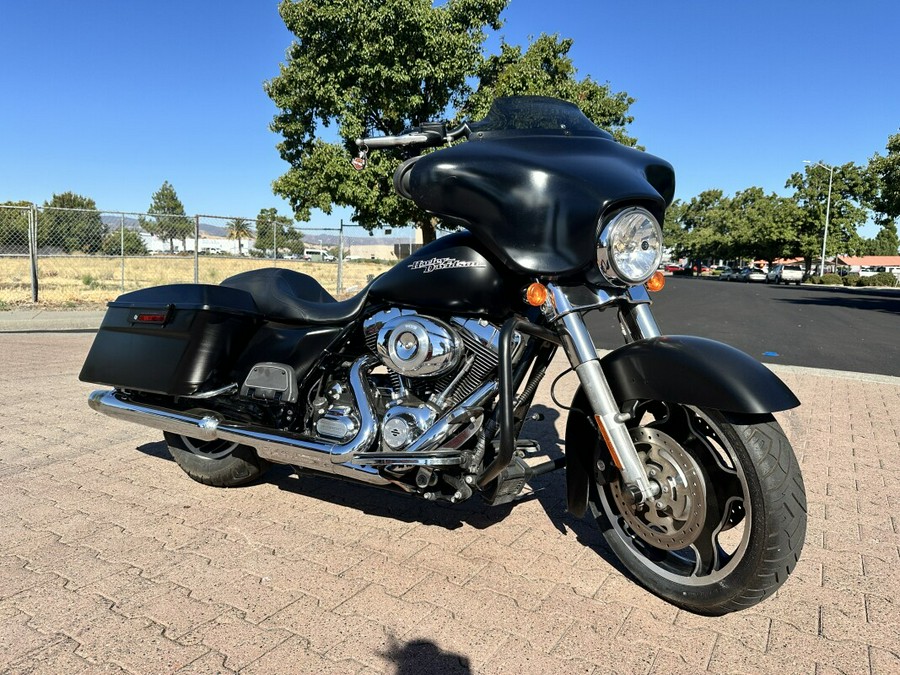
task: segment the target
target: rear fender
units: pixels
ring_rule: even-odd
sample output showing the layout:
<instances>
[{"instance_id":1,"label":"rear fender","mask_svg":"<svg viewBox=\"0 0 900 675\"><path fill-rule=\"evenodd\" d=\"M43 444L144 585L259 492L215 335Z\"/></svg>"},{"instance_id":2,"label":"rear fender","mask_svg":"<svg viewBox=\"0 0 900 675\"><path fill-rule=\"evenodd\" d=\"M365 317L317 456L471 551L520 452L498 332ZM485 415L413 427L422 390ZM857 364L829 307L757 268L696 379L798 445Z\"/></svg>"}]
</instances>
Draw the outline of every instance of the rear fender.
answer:
<instances>
[{"instance_id":1,"label":"rear fender","mask_svg":"<svg viewBox=\"0 0 900 675\"><path fill-rule=\"evenodd\" d=\"M611 352L601 359L601 364L615 398L624 412L632 401L653 400L714 409L741 414L764 414L797 407L801 403L783 382L762 364L743 352L720 342L692 336L661 336L631 343ZM593 414L584 392L579 388L573 401L566 428L567 484L568 510L578 517L585 513L590 479L594 475L598 461L609 464L608 451L599 445L597 432L592 422Z\"/></svg>"}]
</instances>

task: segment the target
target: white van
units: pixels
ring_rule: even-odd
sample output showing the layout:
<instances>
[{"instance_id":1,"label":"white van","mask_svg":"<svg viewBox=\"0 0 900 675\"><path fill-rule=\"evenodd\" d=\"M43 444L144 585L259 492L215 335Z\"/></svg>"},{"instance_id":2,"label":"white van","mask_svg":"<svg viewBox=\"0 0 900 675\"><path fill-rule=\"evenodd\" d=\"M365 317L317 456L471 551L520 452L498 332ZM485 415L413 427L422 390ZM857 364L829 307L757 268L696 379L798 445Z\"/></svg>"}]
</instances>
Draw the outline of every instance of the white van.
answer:
<instances>
[{"instance_id":1,"label":"white van","mask_svg":"<svg viewBox=\"0 0 900 675\"><path fill-rule=\"evenodd\" d=\"M304 251L304 258L307 260L319 262L333 262L337 259L325 250L321 249L306 248Z\"/></svg>"}]
</instances>

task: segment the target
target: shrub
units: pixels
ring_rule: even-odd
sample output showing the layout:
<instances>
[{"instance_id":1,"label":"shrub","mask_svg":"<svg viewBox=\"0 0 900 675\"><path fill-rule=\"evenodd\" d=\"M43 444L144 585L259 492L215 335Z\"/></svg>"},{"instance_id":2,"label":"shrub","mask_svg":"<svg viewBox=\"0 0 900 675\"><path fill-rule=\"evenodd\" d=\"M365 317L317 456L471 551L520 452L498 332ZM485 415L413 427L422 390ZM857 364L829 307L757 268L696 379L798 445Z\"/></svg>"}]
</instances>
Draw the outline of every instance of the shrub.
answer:
<instances>
[{"instance_id":1,"label":"shrub","mask_svg":"<svg viewBox=\"0 0 900 675\"><path fill-rule=\"evenodd\" d=\"M836 274L832 273L827 273L820 278L820 283L824 285L842 285L842 280L840 276Z\"/></svg>"},{"instance_id":2,"label":"shrub","mask_svg":"<svg viewBox=\"0 0 900 675\"><path fill-rule=\"evenodd\" d=\"M850 287L854 287L862 285L861 282L861 276L856 273L851 273L843 277L843 285Z\"/></svg>"},{"instance_id":3,"label":"shrub","mask_svg":"<svg viewBox=\"0 0 900 675\"><path fill-rule=\"evenodd\" d=\"M866 286L879 286L894 287L898 285L898 279L893 273L887 272L880 272L872 276L863 278L863 280Z\"/></svg>"}]
</instances>

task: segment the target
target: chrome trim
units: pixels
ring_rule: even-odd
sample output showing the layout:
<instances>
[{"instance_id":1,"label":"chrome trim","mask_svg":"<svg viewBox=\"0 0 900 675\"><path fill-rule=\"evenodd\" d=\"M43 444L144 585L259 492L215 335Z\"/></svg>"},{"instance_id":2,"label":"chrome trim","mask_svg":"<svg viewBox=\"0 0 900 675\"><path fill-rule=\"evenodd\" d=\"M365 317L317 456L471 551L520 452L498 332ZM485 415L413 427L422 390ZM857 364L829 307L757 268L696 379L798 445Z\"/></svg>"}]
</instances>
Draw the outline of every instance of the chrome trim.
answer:
<instances>
[{"instance_id":1,"label":"chrome trim","mask_svg":"<svg viewBox=\"0 0 900 675\"><path fill-rule=\"evenodd\" d=\"M456 466L463 464L463 458L461 454L452 452L446 453L417 453L412 456L405 452L376 452L357 457L356 462L361 465L368 465L385 466L400 465L404 467L423 466L431 467Z\"/></svg>"},{"instance_id":2,"label":"chrome trim","mask_svg":"<svg viewBox=\"0 0 900 675\"><path fill-rule=\"evenodd\" d=\"M652 300L645 285L641 284L641 285L632 286L626 291L632 304L645 303L652 304Z\"/></svg>"},{"instance_id":3,"label":"chrome trim","mask_svg":"<svg viewBox=\"0 0 900 675\"><path fill-rule=\"evenodd\" d=\"M545 315L553 321L560 319L569 314L582 312L603 307L621 300L624 294L620 289L612 293L600 288L583 285L572 288L572 292L576 290L586 296L591 296L591 302L574 304L569 298L565 287L560 287L553 284L547 284L550 293L547 303L543 306Z\"/></svg>"},{"instance_id":4,"label":"chrome trim","mask_svg":"<svg viewBox=\"0 0 900 675\"><path fill-rule=\"evenodd\" d=\"M473 393L421 435L410 445L406 448L403 454L407 456L420 452L427 453L438 449L450 439L452 433L461 425L479 421L483 422L483 412L481 408L498 390L498 381L491 381L482 385ZM404 464L411 464L407 460Z\"/></svg>"},{"instance_id":5,"label":"chrome trim","mask_svg":"<svg viewBox=\"0 0 900 675\"><path fill-rule=\"evenodd\" d=\"M231 395L237 393L239 390L239 386L237 383L233 383L215 390L184 396L180 398L193 399L207 399L222 395Z\"/></svg>"}]
</instances>

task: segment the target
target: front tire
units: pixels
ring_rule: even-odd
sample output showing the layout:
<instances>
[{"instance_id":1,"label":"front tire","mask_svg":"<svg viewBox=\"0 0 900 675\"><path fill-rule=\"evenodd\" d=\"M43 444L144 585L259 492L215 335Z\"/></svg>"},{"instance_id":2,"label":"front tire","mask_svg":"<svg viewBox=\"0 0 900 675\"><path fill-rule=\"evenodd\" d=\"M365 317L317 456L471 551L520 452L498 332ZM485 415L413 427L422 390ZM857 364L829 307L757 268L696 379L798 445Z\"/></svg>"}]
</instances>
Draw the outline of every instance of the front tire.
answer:
<instances>
[{"instance_id":1,"label":"front tire","mask_svg":"<svg viewBox=\"0 0 900 675\"><path fill-rule=\"evenodd\" d=\"M806 528L806 497L798 464L785 434L771 415L739 416L685 406L649 402L643 406L643 419L631 427L635 446L661 492L650 504L633 507L618 481L592 486L590 506L608 544L635 578L655 594L680 607L699 614L719 615L753 606L777 591L795 567L803 545Z\"/></svg>"},{"instance_id":2,"label":"front tire","mask_svg":"<svg viewBox=\"0 0 900 675\"><path fill-rule=\"evenodd\" d=\"M169 451L176 463L195 481L214 487L235 487L249 483L261 477L268 468L269 464L258 456L254 448L221 440L203 441L168 432L164 432Z\"/></svg>"}]
</instances>

